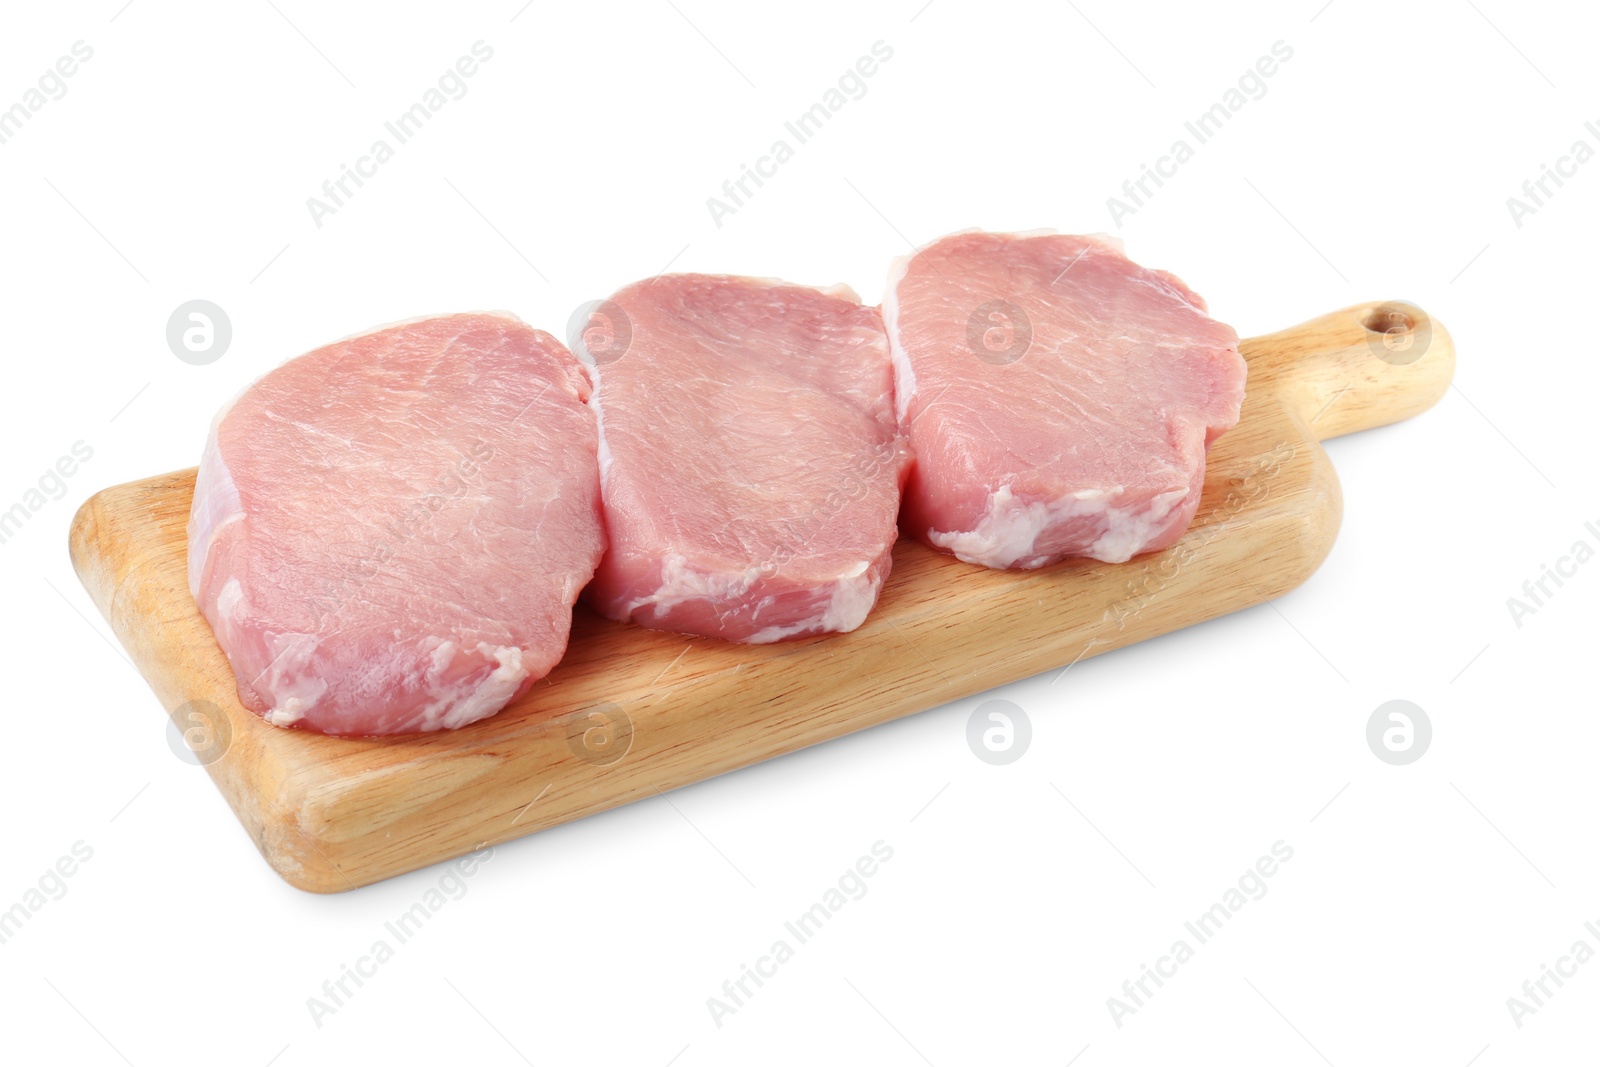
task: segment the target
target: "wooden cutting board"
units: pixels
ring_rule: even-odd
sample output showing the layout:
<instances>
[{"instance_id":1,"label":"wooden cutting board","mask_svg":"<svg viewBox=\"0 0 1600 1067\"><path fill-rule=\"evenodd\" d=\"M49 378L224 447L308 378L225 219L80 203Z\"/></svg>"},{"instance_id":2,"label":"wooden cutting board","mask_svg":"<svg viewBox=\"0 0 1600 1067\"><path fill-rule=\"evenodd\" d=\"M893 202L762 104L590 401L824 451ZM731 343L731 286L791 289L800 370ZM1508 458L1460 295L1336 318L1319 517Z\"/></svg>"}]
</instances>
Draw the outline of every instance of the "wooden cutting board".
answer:
<instances>
[{"instance_id":1,"label":"wooden cutting board","mask_svg":"<svg viewBox=\"0 0 1600 1067\"><path fill-rule=\"evenodd\" d=\"M294 886L319 893L351 889L916 712L1275 598L1308 579L1330 550L1342 517L1339 481L1318 441L1408 418L1435 404L1450 384L1455 352L1446 331L1418 308L1396 302L1352 307L1240 345L1250 367L1242 420L1212 448L1197 519L1177 546L1118 565L1079 560L1032 572L997 572L965 564L902 539L878 607L856 632L756 647L696 639L610 622L578 607L567 655L548 679L500 714L455 732L372 740L336 739L269 726L238 703L232 672L187 590L185 530L196 471L192 469L113 487L87 500L74 519L69 547L79 577L159 698L205 759L208 771L269 864Z\"/></svg>"}]
</instances>

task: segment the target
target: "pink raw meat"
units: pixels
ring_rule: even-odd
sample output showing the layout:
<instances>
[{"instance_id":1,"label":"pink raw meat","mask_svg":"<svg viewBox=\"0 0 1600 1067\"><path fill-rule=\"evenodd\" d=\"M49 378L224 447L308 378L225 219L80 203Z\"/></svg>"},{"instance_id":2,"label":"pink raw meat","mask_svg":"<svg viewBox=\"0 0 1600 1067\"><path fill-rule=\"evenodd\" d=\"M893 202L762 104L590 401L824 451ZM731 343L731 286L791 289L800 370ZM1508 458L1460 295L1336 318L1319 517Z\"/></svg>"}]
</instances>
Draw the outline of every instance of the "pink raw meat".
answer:
<instances>
[{"instance_id":1,"label":"pink raw meat","mask_svg":"<svg viewBox=\"0 0 1600 1067\"><path fill-rule=\"evenodd\" d=\"M329 345L286 363L248 388L214 422L198 475L188 532L190 588L235 671L240 700L271 723L342 735L375 735L457 728L495 713L551 670L565 650L573 604L604 550L597 475L597 434L587 374L560 342L508 315L464 314L417 321Z\"/></svg>"},{"instance_id":2,"label":"pink raw meat","mask_svg":"<svg viewBox=\"0 0 1600 1067\"><path fill-rule=\"evenodd\" d=\"M896 368L897 414L918 459L906 489L902 520L908 532L969 562L997 568L1034 568L1076 555L1114 563L1170 545L1182 535L1198 508L1209 444L1238 421L1246 373L1235 330L1208 317L1204 301L1170 274L1141 267L1123 256L1120 243L1107 237L969 232L943 238L896 264L883 305Z\"/></svg>"},{"instance_id":3,"label":"pink raw meat","mask_svg":"<svg viewBox=\"0 0 1600 1067\"><path fill-rule=\"evenodd\" d=\"M603 343L574 346L597 366L596 404L601 424L601 479L610 546L587 595L602 614L656 628L758 644L857 627L867 617L890 567L900 488L909 458L893 415L893 375L880 316L843 289L825 292L768 280L705 275L669 275L622 289L588 321Z\"/></svg>"}]
</instances>

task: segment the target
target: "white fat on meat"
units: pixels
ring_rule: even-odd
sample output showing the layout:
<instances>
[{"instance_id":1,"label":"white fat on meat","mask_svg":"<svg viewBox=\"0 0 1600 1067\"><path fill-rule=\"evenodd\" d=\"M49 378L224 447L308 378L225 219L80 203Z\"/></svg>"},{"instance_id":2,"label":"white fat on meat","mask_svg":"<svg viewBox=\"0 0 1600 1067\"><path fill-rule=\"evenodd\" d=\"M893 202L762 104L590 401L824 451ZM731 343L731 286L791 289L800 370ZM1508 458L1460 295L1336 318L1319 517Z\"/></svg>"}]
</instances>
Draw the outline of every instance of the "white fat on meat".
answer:
<instances>
[{"instance_id":1,"label":"white fat on meat","mask_svg":"<svg viewBox=\"0 0 1600 1067\"><path fill-rule=\"evenodd\" d=\"M274 725L342 735L377 735L455 729L496 713L554 667L565 650L573 604L603 552L596 431L589 376L559 341L500 312L421 319L348 338L290 361L246 389L215 419L201 460L188 529L190 590L234 670L241 702Z\"/></svg>"},{"instance_id":2,"label":"white fat on meat","mask_svg":"<svg viewBox=\"0 0 1600 1067\"><path fill-rule=\"evenodd\" d=\"M1051 233L1003 234L968 231L938 240L894 264L883 305L896 379L896 416L917 457L901 510L906 532L966 561L996 568L1034 568L1075 556L1115 563L1174 544L1192 521L1203 489L1206 450L1239 419L1246 371L1234 330L1208 316L1204 301L1174 276L1132 263L1116 238Z\"/></svg>"},{"instance_id":3,"label":"white fat on meat","mask_svg":"<svg viewBox=\"0 0 1600 1067\"><path fill-rule=\"evenodd\" d=\"M631 343L594 366L609 549L586 596L606 616L653 627L753 644L858 628L871 610L892 562L900 488L910 458L894 419L894 376L881 317L845 286L818 289L767 279L700 275L668 275L627 287L611 298L607 314L624 314Z\"/></svg>"}]
</instances>

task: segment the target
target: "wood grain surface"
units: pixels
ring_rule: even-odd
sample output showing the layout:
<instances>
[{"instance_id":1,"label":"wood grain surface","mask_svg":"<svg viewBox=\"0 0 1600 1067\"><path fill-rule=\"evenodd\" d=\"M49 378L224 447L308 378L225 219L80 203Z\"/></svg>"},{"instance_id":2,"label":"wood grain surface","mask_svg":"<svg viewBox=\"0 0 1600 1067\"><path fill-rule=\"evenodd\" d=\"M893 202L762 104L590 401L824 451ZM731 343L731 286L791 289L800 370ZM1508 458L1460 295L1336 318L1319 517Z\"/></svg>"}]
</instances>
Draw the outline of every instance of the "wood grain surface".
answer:
<instances>
[{"instance_id":1,"label":"wood grain surface","mask_svg":"<svg viewBox=\"0 0 1600 1067\"><path fill-rule=\"evenodd\" d=\"M965 564L902 539L878 607L856 632L758 647L695 639L602 620L580 606L564 662L526 697L497 715L453 733L369 740L337 739L269 726L238 703L232 672L187 590L185 529L196 471L191 469L105 489L80 508L69 535L73 563L86 588L171 716L200 743L208 771L264 857L290 884L319 893L351 889L973 694L1277 597L1309 578L1338 534L1342 503L1337 477L1318 441L1412 417L1435 403L1449 387L1455 357L1448 333L1419 308L1397 302L1355 306L1242 344L1250 372L1241 422L1212 448L1199 515L1183 539L1170 549L1117 565L1077 560L1034 572L997 572Z\"/></svg>"}]
</instances>

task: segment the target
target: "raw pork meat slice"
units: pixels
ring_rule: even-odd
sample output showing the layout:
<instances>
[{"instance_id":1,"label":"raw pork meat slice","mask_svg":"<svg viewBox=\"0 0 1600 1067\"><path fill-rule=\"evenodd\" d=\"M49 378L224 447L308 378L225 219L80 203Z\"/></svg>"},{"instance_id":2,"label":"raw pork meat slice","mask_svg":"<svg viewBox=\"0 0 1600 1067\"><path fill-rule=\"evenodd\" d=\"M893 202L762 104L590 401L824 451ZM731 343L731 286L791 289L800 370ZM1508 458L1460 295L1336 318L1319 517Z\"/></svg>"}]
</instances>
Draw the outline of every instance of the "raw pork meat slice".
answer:
<instances>
[{"instance_id":1,"label":"raw pork meat slice","mask_svg":"<svg viewBox=\"0 0 1600 1067\"><path fill-rule=\"evenodd\" d=\"M688 274L664 276L622 289L588 321L606 343L573 345L597 369L596 404L601 426L601 481L610 546L588 594L603 615L651 627L755 644L855 628L866 618L890 569L900 491L909 457L894 422L892 368L879 314L842 287L826 292L769 280Z\"/></svg>"},{"instance_id":2,"label":"raw pork meat slice","mask_svg":"<svg viewBox=\"0 0 1600 1067\"><path fill-rule=\"evenodd\" d=\"M234 669L241 701L272 724L343 735L375 735L457 728L495 713L547 673L564 653L574 602L604 551L597 467L597 434L587 374L560 342L508 315L462 314L412 322L333 344L292 360L253 384L215 419L201 462L188 531L190 588Z\"/></svg>"},{"instance_id":3,"label":"raw pork meat slice","mask_svg":"<svg viewBox=\"0 0 1600 1067\"><path fill-rule=\"evenodd\" d=\"M918 459L906 488L902 520L909 533L966 561L996 568L1034 568L1076 555L1113 563L1171 545L1184 533L1198 506L1209 444L1238 421L1246 373L1235 330L1208 317L1204 301L1172 275L1138 266L1123 255L1120 243L1107 237L969 232L941 238L895 266L883 307L896 367L897 415Z\"/></svg>"}]
</instances>

